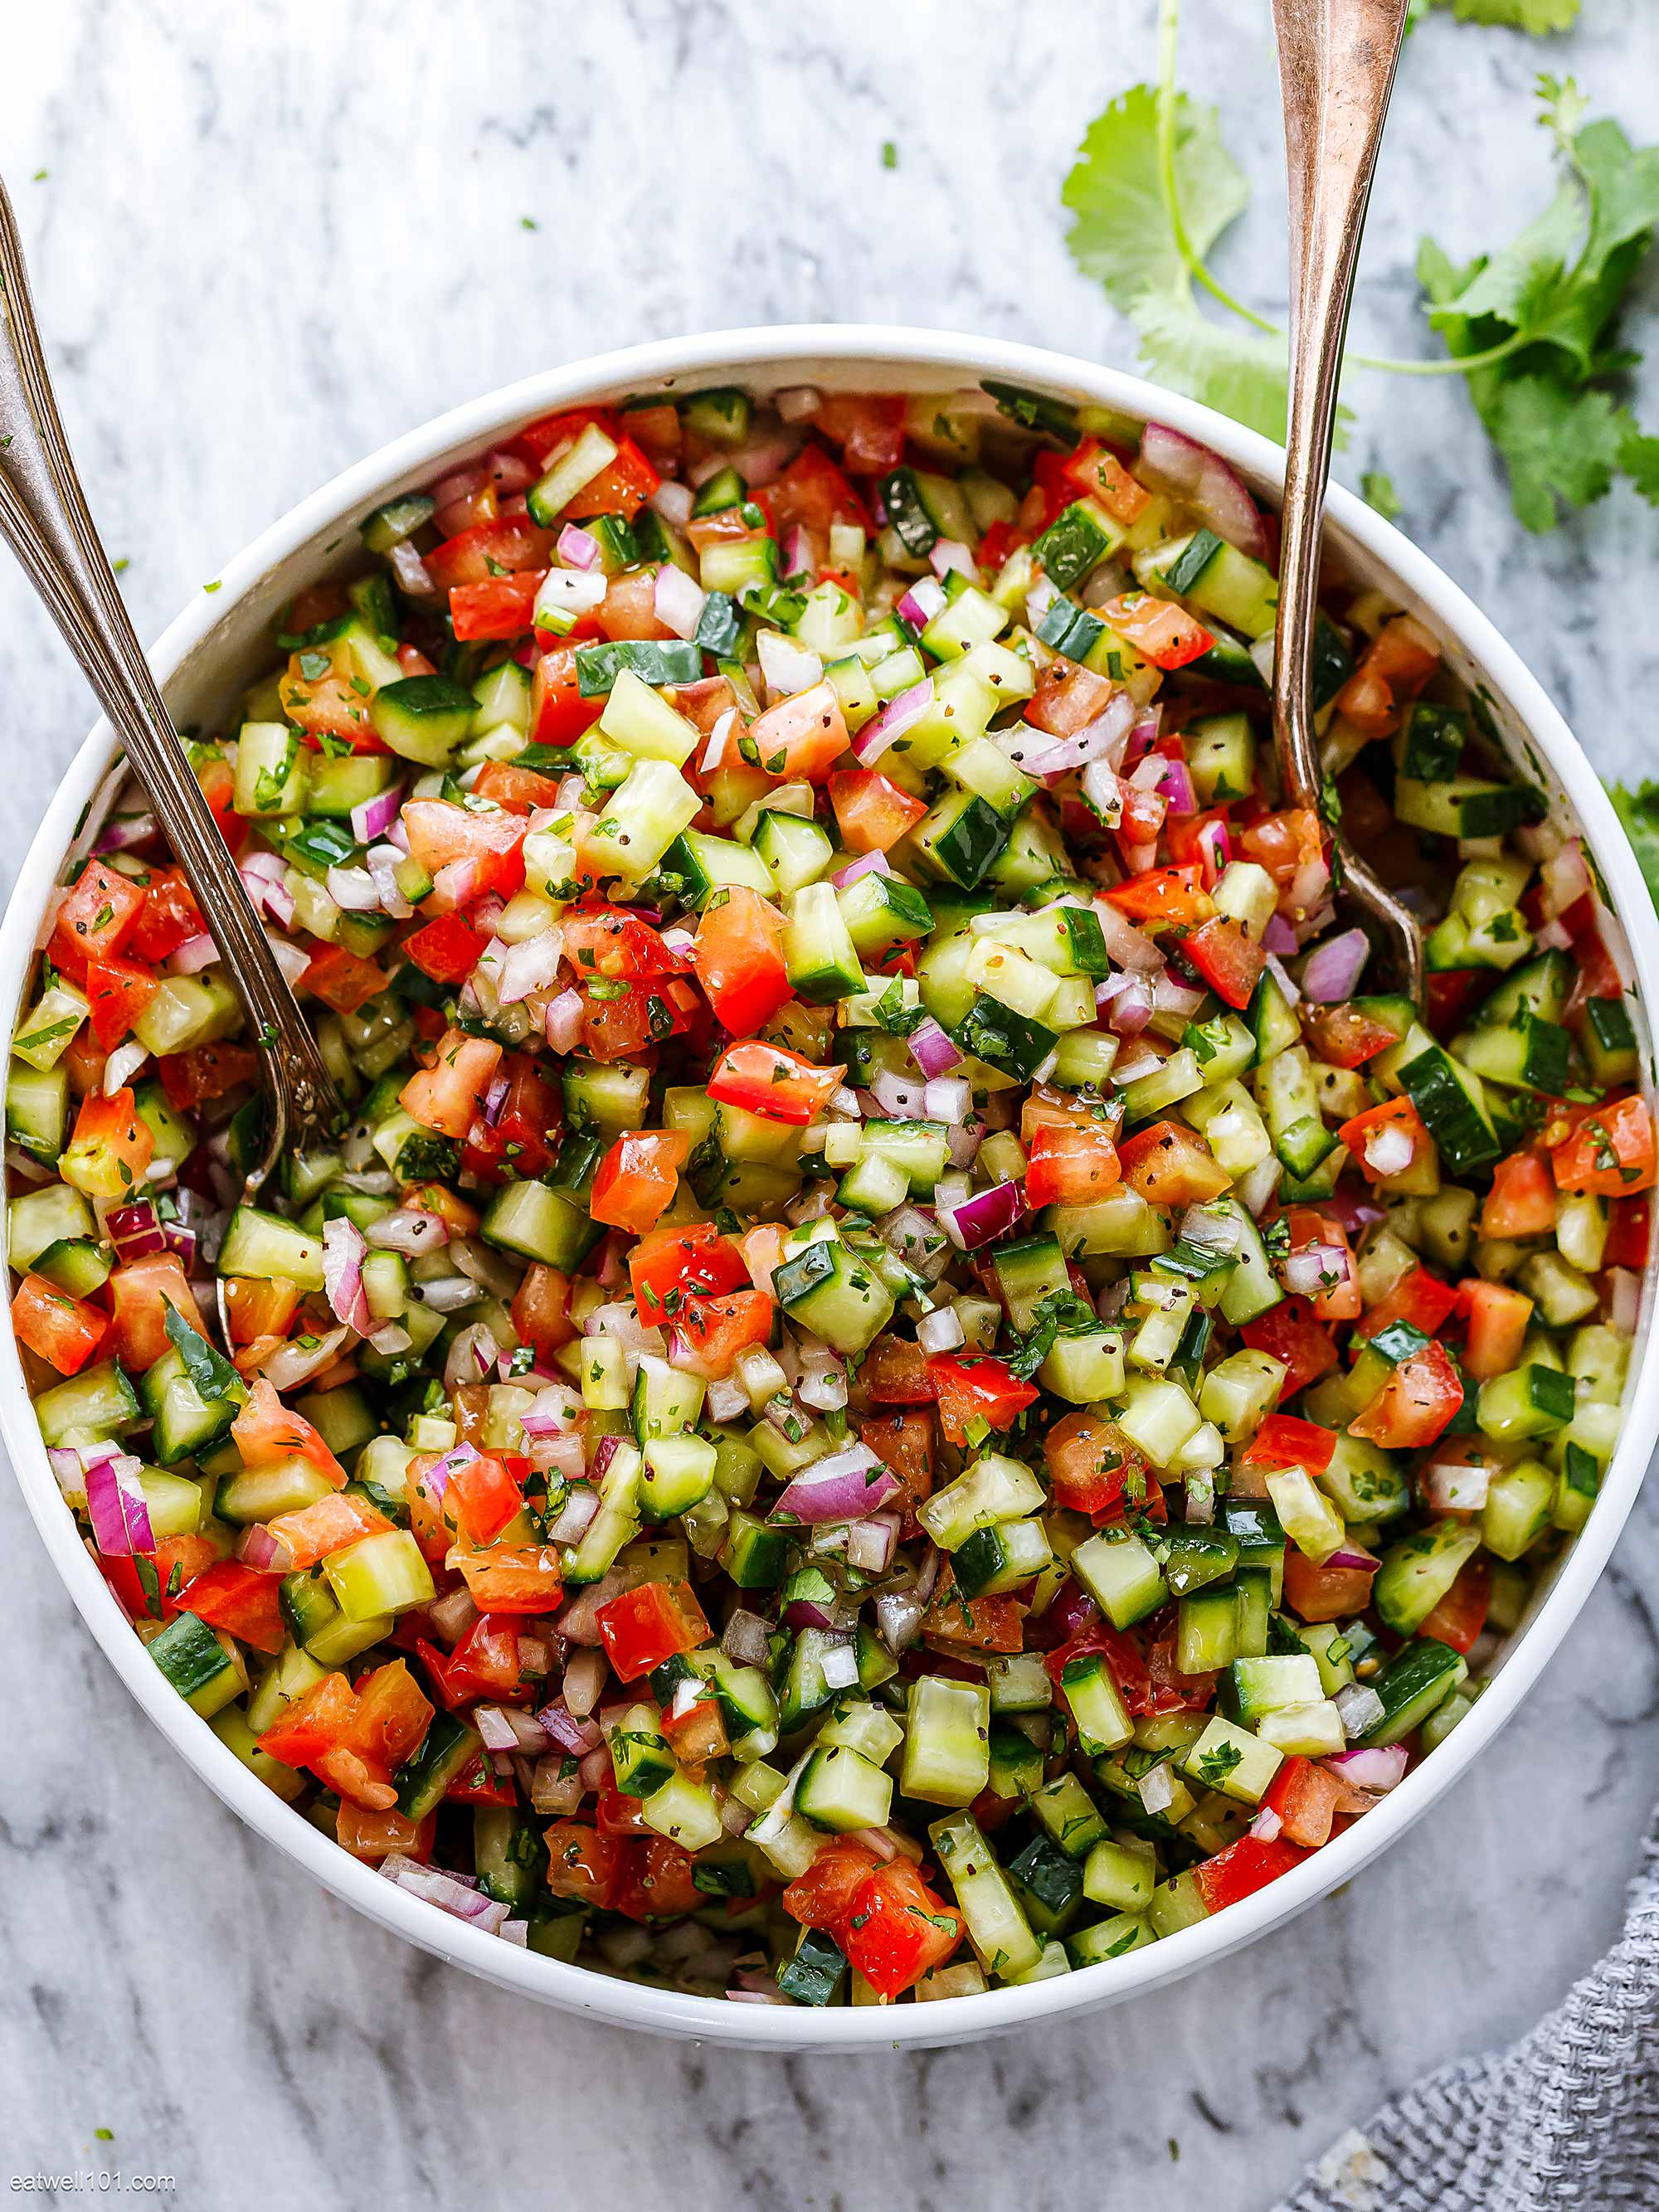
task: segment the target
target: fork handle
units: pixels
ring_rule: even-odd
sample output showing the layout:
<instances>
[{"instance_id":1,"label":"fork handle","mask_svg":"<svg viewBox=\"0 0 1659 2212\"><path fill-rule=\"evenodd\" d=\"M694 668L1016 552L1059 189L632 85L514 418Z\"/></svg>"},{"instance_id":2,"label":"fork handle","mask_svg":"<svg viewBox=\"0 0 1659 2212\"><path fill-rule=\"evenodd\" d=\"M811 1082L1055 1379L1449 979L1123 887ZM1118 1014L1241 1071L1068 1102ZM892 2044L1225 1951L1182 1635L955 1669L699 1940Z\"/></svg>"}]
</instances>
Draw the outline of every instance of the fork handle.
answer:
<instances>
[{"instance_id":1,"label":"fork handle","mask_svg":"<svg viewBox=\"0 0 1659 2212\"><path fill-rule=\"evenodd\" d=\"M1285 489L1273 705L1279 762L1295 802L1321 813L1322 776L1310 705L1321 517L1329 469L1338 380L1360 237L1408 8L1407 0L1273 0L1285 127L1291 277L1290 380Z\"/></svg>"},{"instance_id":2,"label":"fork handle","mask_svg":"<svg viewBox=\"0 0 1659 2212\"><path fill-rule=\"evenodd\" d=\"M0 528L90 683L177 854L225 960L259 1050L269 1113L266 1160L250 1182L256 1185L304 1127L331 1121L339 1106L325 1064L269 942L176 732L133 628L86 503L51 386L11 203L0 182Z\"/></svg>"}]
</instances>

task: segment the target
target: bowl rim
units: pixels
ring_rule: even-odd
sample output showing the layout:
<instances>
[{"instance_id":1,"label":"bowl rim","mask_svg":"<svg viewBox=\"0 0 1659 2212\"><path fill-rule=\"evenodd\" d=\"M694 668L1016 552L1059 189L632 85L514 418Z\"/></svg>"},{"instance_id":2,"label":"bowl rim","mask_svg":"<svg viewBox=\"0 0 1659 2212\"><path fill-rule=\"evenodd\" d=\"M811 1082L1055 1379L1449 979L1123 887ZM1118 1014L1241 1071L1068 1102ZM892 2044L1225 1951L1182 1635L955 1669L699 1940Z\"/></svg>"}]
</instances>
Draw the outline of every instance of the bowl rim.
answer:
<instances>
[{"instance_id":1,"label":"bowl rim","mask_svg":"<svg viewBox=\"0 0 1659 2212\"><path fill-rule=\"evenodd\" d=\"M685 1996L534 1954L456 1922L354 1859L263 1785L165 1683L85 1548L49 1469L9 1321L0 1333L0 1431L35 1525L76 1606L123 1681L164 1737L228 1807L343 1902L416 1945L514 1993L618 2026L774 2051L921 2047L967 2040L1124 2000L1232 1953L1354 1877L1451 1786L1507 1721L1556 1649L1601 1573L1639 1487L1659 1414L1659 1357L1650 1330L1627 1386L1621 1435L1595 1510L1480 1698L1454 1734L1363 1820L1286 1875L1213 1918L1101 1966L1032 1984L902 2008L793 2008ZM1131 374L1016 342L896 325L806 324L698 333L589 356L478 395L395 439L308 495L240 552L164 630L149 656L165 684L275 570L459 448L485 447L512 425L611 390L723 375L739 381L781 370L838 371L847 388L885 368L969 382L989 375L1069 394L1185 432L1267 485L1282 481L1284 452L1263 436ZM1659 918L1608 798L1565 722L1515 651L1439 567L1352 493L1333 483L1328 518L1493 680L1560 784L1607 880L1632 956L1636 994L1645 1010L1659 1003ZM48 890L115 745L108 722L99 720L76 754L24 859L0 929L0 1007L18 1005Z\"/></svg>"}]
</instances>

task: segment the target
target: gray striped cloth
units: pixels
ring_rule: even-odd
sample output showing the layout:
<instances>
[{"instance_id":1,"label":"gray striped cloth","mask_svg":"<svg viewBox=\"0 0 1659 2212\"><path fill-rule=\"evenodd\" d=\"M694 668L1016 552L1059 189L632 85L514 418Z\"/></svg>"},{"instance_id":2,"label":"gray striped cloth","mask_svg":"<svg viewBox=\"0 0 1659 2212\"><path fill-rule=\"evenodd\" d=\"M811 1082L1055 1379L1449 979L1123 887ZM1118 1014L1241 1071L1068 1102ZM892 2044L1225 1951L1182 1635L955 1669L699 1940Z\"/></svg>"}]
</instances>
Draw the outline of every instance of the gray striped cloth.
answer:
<instances>
[{"instance_id":1,"label":"gray striped cloth","mask_svg":"<svg viewBox=\"0 0 1659 2212\"><path fill-rule=\"evenodd\" d=\"M1620 1941L1537 2027L1505 2051L1454 2063L1425 2077L1339 2140L1274 2212L1616 2212L1616 2208L1659 2209L1659 1813L1656 1813L1631 1889L1627 1921Z\"/></svg>"}]
</instances>

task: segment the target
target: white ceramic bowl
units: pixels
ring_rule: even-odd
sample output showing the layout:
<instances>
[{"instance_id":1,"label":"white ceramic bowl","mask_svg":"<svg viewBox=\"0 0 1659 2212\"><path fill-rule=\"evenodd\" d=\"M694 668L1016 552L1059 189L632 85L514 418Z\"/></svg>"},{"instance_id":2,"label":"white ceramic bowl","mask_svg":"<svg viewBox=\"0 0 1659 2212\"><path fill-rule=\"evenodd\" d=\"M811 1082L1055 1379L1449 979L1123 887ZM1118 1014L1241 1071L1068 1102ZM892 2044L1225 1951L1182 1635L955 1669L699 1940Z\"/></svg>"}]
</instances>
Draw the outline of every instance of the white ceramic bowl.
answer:
<instances>
[{"instance_id":1,"label":"white ceramic bowl","mask_svg":"<svg viewBox=\"0 0 1659 2212\"><path fill-rule=\"evenodd\" d=\"M229 1807L348 1904L431 1953L538 2001L627 2027L779 2051L949 2045L1109 2002L1176 1979L1238 1948L1356 1875L1449 1788L1510 1717L1587 1598L1618 1537L1646 1465L1659 1402L1659 1353L1645 1328L1653 1291L1650 1269L1621 1441L1589 1524L1535 1597L1486 1693L1452 1736L1364 1820L1286 1876L1206 1923L1118 1960L1036 1985L903 2008L822 2010L742 2005L669 1994L538 1956L456 1923L352 1858L265 1789L177 1696L149 1658L93 1563L50 1473L9 1326L0 1335L0 1423L16 1475L53 1564L112 1663L159 1731ZM1019 345L907 328L811 325L714 334L648 345L548 372L471 402L386 447L303 501L244 552L169 626L150 656L179 723L211 720L268 654L271 617L300 586L352 558L360 519L394 492L418 487L542 413L641 391L738 383L761 392L806 384L839 390L958 389L990 376L1170 424L1221 451L1260 493L1276 501L1284 454L1262 437L1130 375ZM1659 926L1644 883L1595 774L1543 690L1490 623L1426 557L1347 491L1331 491L1328 545L1362 581L1381 586L1436 632L1457 676L1483 690L1515 762L1577 823L1602 871L1629 942L1616 948L1650 1064L1645 1009L1659 1000ZM44 903L82 812L112 762L112 733L101 721L76 755L29 851L0 933L0 1012L9 1023L19 1010Z\"/></svg>"}]
</instances>

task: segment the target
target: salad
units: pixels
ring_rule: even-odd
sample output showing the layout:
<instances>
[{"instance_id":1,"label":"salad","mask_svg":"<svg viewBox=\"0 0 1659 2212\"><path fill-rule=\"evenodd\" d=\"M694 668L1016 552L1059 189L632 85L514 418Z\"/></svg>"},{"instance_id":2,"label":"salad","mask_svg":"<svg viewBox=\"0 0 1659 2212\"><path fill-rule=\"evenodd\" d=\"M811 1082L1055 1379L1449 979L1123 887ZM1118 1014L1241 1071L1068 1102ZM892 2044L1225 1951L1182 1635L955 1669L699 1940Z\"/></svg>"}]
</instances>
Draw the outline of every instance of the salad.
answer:
<instances>
[{"instance_id":1,"label":"salad","mask_svg":"<svg viewBox=\"0 0 1659 2212\"><path fill-rule=\"evenodd\" d=\"M285 609L267 667L221 730L188 733L195 769L349 1109L349 1126L285 1155L257 1206L234 1202L262 1141L258 1065L205 917L138 798L99 811L55 893L6 1097L13 1312L52 1465L94 1559L163 1675L238 1759L343 1849L461 1921L551 1956L737 2002L814 2005L932 1999L1084 1970L1225 1911L1361 1820L1465 1715L1536 1573L1589 1516L1617 1439L1656 1171L1656 1137L1593 861L1503 758L1480 701L1455 697L1431 635L1373 592L1328 587L1315 670L1330 815L1423 915L1431 976L1423 1018L1339 920L1322 822L1279 801L1265 721L1275 607L1275 526L1220 459L1171 430L997 385L946 397L717 390L558 414L366 519L358 567Z\"/></svg>"}]
</instances>

